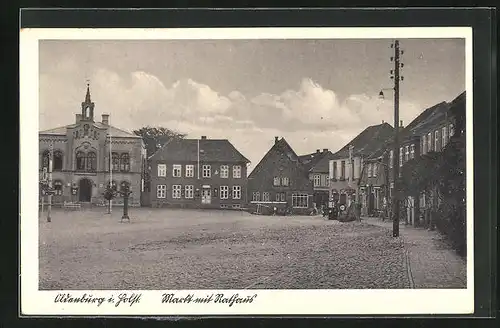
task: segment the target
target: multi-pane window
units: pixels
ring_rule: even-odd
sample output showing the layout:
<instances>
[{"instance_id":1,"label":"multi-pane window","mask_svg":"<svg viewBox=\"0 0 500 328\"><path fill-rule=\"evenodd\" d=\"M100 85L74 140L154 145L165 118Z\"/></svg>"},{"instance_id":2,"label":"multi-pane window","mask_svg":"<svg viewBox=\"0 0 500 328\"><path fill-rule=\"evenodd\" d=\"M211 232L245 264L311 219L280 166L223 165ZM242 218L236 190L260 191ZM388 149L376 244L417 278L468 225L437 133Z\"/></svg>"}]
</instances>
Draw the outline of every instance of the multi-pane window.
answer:
<instances>
[{"instance_id":1,"label":"multi-pane window","mask_svg":"<svg viewBox=\"0 0 500 328\"><path fill-rule=\"evenodd\" d=\"M180 199L181 197L181 192L182 186L180 185L173 185L172 188L172 198L176 199Z\"/></svg>"},{"instance_id":2,"label":"multi-pane window","mask_svg":"<svg viewBox=\"0 0 500 328\"><path fill-rule=\"evenodd\" d=\"M182 165L176 164L173 165L172 176L175 177L180 177L182 176L181 171L182 173Z\"/></svg>"},{"instance_id":3,"label":"multi-pane window","mask_svg":"<svg viewBox=\"0 0 500 328\"><path fill-rule=\"evenodd\" d=\"M157 172L159 177L166 177L166 164L158 164L157 168Z\"/></svg>"},{"instance_id":4,"label":"multi-pane window","mask_svg":"<svg viewBox=\"0 0 500 328\"><path fill-rule=\"evenodd\" d=\"M262 200L265 202L269 202L270 201L270 197L269 192L263 192L262 196Z\"/></svg>"},{"instance_id":5,"label":"multi-pane window","mask_svg":"<svg viewBox=\"0 0 500 328\"><path fill-rule=\"evenodd\" d=\"M436 130L434 134L435 135L434 140L434 149L435 151L439 151L439 130Z\"/></svg>"},{"instance_id":6,"label":"multi-pane window","mask_svg":"<svg viewBox=\"0 0 500 328\"><path fill-rule=\"evenodd\" d=\"M85 170L85 159L86 161L85 153L81 151L78 151L76 154L76 169L81 171ZM48 163L47 166L48 168Z\"/></svg>"},{"instance_id":7,"label":"multi-pane window","mask_svg":"<svg viewBox=\"0 0 500 328\"><path fill-rule=\"evenodd\" d=\"M112 171L119 171L120 165L120 161L119 154L117 153L112 153Z\"/></svg>"},{"instance_id":8,"label":"multi-pane window","mask_svg":"<svg viewBox=\"0 0 500 328\"><path fill-rule=\"evenodd\" d=\"M393 164L394 158L394 151L392 150L391 149L390 154L389 167L392 168L394 163Z\"/></svg>"},{"instance_id":9,"label":"multi-pane window","mask_svg":"<svg viewBox=\"0 0 500 328\"><path fill-rule=\"evenodd\" d=\"M415 157L415 144L411 144L410 147L410 159L414 159Z\"/></svg>"},{"instance_id":10,"label":"multi-pane window","mask_svg":"<svg viewBox=\"0 0 500 328\"><path fill-rule=\"evenodd\" d=\"M402 146L399 150L399 165L400 167L403 166L403 150Z\"/></svg>"},{"instance_id":11,"label":"multi-pane window","mask_svg":"<svg viewBox=\"0 0 500 328\"><path fill-rule=\"evenodd\" d=\"M449 136L451 137L453 136L455 131L454 130L454 126L453 124L449 124Z\"/></svg>"},{"instance_id":12,"label":"multi-pane window","mask_svg":"<svg viewBox=\"0 0 500 328\"><path fill-rule=\"evenodd\" d=\"M282 185L284 186L288 186L289 184L289 178L287 177L283 177L282 180Z\"/></svg>"},{"instance_id":13,"label":"multi-pane window","mask_svg":"<svg viewBox=\"0 0 500 328\"><path fill-rule=\"evenodd\" d=\"M203 165L202 170L202 174L203 178L210 178L211 176L211 166L209 165Z\"/></svg>"},{"instance_id":14,"label":"multi-pane window","mask_svg":"<svg viewBox=\"0 0 500 328\"><path fill-rule=\"evenodd\" d=\"M63 194L63 185L62 181L58 180L53 181L54 195L59 196Z\"/></svg>"},{"instance_id":15,"label":"multi-pane window","mask_svg":"<svg viewBox=\"0 0 500 328\"><path fill-rule=\"evenodd\" d=\"M166 185L157 185L157 198L166 198Z\"/></svg>"},{"instance_id":16,"label":"multi-pane window","mask_svg":"<svg viewBox=\"0 0 500 328\"><path fill-rule=\"evenodd\" d=\"M432 147L432 134L430 131L427 135L427 152L431 152L433 150Z\"/></svg>"},{"instance_id":17,"label":"multi-pane window","mask_svg":"<svg viewBox=\"0 0 500 328\"><path fill-rule=\"evenodd\" d=\"M120 163L120 170L124 172L126 172L130 171L130 158L128 153L123 153L121 154Z\"/></svg>"},{"instance_id":18,"label":"multi-pane window","mask_svg":"<svg viewBox=\"0 0 500 328\"><path fill-rule=\"evenodd\" d=\"M220 199L228 199L229 197L229 190L228 186L220 186Z\"/></svg>"},{"instance_id":19,"label":"multi-pane window","mask_svg":"<svg viewBox=\"0 0 500 328\"><path fill-rule=\"evenodd\" d=\"M260 193L258 192L253 192L252 197L252 201L260 201Z\"/></svg>"},{"instance_id":20,"label":"multi-pane window","mask_svg":"<svg viewBox=\"0 0 500 328\"><path fill-rule=\"evenodd\" d=\"M235 199L241 199L241 186L233 186L232 194L232 198Z\"/></svg>"},{"instance_id":21,"label":"multi-pane window","mask_svg":"<svg viewBox=\"0 0 500 328\"><path fill-rule=\"evenodd\" d=\"M313 181L314 187L319 187L321 184L321 176L319 175L314 175L313 177Z\"/></svg>"},{"instance_id":22,"label":"multi-pane window","mask_svg":"<svg viewBox=\"0 0 500 328\"><path fill-rule=\"evenodd\" d=\"M233 166L233 178L241 178L241 167L240 165L237 165Z\"/></svg>"},{"instance_id":23,"label":"multi-pane window","mask_svg":"<svg viewBox=\"0 0 500 328\"><path fill-rule=\"evenodd\" d=\"M220 168L220 177L223 178L228 178L229 174L229 166L227 165L221 165Z\"/></svg>"},{"instance_id":24,"label":"multi-pane window","mask_svg":"<svg viewBox=\"0 0 500 328\"><path fill-rule=\"evenodd\" d=\"M408 161L409 159L409 146L407 146L409 145L405 146L405 161Z\"/></svg>"},{"instance_id":25,"label":"multi-pane window","mask_svg":"<svg viewBox=\"0 0 500 328\"><path fill-rule=\"evenodd\" d=\"M185 170L185 176L188 177L194 177L194 165L186 165Z\"/></svg>"},{"instance_id":26,"label":"multi-pane window","mask_svg":"<svg viewBox=\"0 0 500 328\"><path fill-rule=\"evenodd\" d=\"M94 152L89 152L87 155L87 159L86 170L89 171L95 171L97 167L97 160L96 153Z\"/></svg>"},{"instance_id":27,"label":"multi-pane window","mask_svg":"<svg viewBox=\"0 0 500 328\"><path fill-rule=\"evenodd\" d=\"M185 198L190 199L192 199L194 195L194 186L192 185L186 185L185 188Z\"/></svg>"},{"instance_id":28,"label":"multi-pane window","mask_svg":"<svg viewBox=\"0 0 500 328\"><path fill-rule=\"evenodd\" d=\"M444 127L442 127L441 136L442 134L442 147L445 147L447 143L448 139L447 141L447 130L446 126Z\"/></svg>"},{"instance_id":29,"label":"multi-pane window","mask_svg":"<svg viewBox=\"0 0 500 328\"><path fill-rule=\"evenodd\" d=\"M278 177L274 177L273 184L275 186L279 186L280 184L280 178Z\"/></svg>"},{"instance_id":30,"label":"multi-pane window","mask_svg":"<svg viewBox=\"0 0 500 328\"><path fill-rule=\"evenodd\" d=\"M426 136L425 134L422 138L422 154L426 154L427 152L427 147Z\"/></svg>"},{"instance_id":31,"label":"multi-pane window","mask_svg":"<svg viewBox=\"0 0 500 328\"><path fill-rule=\"evenodd\" d=\"M292 194L292 207L299 208L307 208L308 206L308 195L306 194Z\"/></svg>"},{"instance_id":32,"label":"multi-pane window","mask_svg":"<svg viewBox=\"0 0 500 328\"><path fill-rule=\"evenodd\" d=\"M333 162L333 178L336 179L337 177L337 162Z\"/></svg>"},{"instance_id":33,"label":"multi-pane window","mask_svg":"<svg viewBox=\"0 0 500 328\"><path fill-rule=\"evenodd\" d=\"M372 164L370 163L367 164L367 169L368 177L371 177L372 175Z\"/></svg>"},{"instance_id":34,"label":"multi-pane window","mask_svg":"<svg viewBox=\"0 0 500 328\"><path fill-rule=\"evenodd\" d=\"M63 154L62 152L57 150L58 151L54 151L53 156L53 170L56 171L62 170L63 166Z\"/></svg>"},{"instance_id":35,"label":"multi-pane window","mask_svg":"<svg viewBox=\"0 0 500 328\"><path fill-rule=\"evenodd\" d=\"M373 165L373 177L377 177L377 172L378 166L375 162Z\"/></svg>"}]
</instances>

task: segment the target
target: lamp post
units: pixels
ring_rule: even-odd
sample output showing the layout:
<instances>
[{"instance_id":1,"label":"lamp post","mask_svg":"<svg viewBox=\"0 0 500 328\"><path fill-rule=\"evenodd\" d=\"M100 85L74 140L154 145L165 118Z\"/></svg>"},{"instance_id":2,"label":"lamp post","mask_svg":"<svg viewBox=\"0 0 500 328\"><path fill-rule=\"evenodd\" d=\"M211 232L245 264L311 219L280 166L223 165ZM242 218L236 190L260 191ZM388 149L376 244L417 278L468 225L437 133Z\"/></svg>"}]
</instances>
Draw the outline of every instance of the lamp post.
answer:
<instances>
[{"instance_id":1,"label":"lamp post","mask_svg":"<svg viewBox=\"0 0 500 328\"><path fill-rule=\"evenodd\" d=\"M394 124L393 163L393 177L394 189L392 205L393 207L393 237L399 237L399 223L400 209L398 189L399 169L399 126L399 82L404 80L404 76L400 76L400 68L404 67L404 64L400 62L400 57L404 52L400 49L399 40L395 40L391 46L394 50L394 56L390 58L394 63L394 70L390 70L391 78L394 82L394 86L392 90L394 91ZM383 99L384 95L383 90L389 90L387 89L382 89L379 94L379 97Z\"/></svg>"}]
</instances>

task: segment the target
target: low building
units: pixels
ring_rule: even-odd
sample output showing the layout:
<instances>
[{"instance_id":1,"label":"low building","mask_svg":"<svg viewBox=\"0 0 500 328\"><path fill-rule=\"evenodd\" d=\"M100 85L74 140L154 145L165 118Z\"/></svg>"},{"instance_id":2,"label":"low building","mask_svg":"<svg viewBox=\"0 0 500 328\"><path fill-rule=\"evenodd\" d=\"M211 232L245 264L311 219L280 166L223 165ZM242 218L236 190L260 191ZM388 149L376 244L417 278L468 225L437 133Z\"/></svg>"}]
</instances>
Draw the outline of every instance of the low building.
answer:
<instances>
[{"instance_id":1,"label":"low building","mask_svg":"<svg viewBox=\"0 0 500 328\"><path fill-rule=\"evenodd\" d=\"M330 200L342 205L343 204L348 206L357 199L359 182L365 160L384 145L392 136L394 132L393 127L384 121L382 124L371 126L364 130L357 136L333 155L329 161L330 195Z\"/></svg>"},{"instance_id":2,"label":"low building","mask_svg":"<svg viewBox=\"0 0 500 328\"><path fill-rule=\"evenodd\" d=\"M303 165L299 157L284 138L275 137L274 144L248 176L248 192L251 210L260 213L272 213L275 207L277 211L282 211L286 208L290 208L293 214L309 214L313 206L313 183L309 179L307 170Z\"/></svg>"},{"instance_id":3,"label":"low building","mask_svg":"<svg viewBox=\"0 0 500 328\"><path fill-rule=\"evenodd\" d=\"M324 150L317 149L315 153L299 156L304 168L308 173L309 179L313 184L313 202L318 209L328 205L329 193L329 160L334 156L332 152L325 148Z\"/></svg>"},{"instance_id":4,"label":"low building","mask_svg":"<svg viewBox=\"0 0 500 328\"><path fill-rule=\"evenodd\" d=\"M199 139L174 139L165 145L149 158L151 182L151 192L150 199L152 207L173 207L239 209L244 208L247 202L247 167L249 160L244 156L226 139L209 139L204 135Z\"/></svg>"},{"instance_id":5,"label":"low building","mask_svg":"<svg viewBox=\"0 0 500 328\"><path fill-rule=\"evenodd\" d=\"M129 132L110 125L108 114L102 114L101 122L94 121L94 104L91 100L90 88L88 86L85 99L81 104L81 113L76 114L75 123L39 132L40 180L46 179L49 168L49 163L52 163L52 182L55 194L52 200L55 205L67 202L79 202L83 204L103 204L107 202L102 198L107 185L112 184L116 189L128 185L132 192L129 199L129 205L134 206L140 205L140 197L143 185L143 172L146 152L142 138ZM119 197L114 200L114 204L122 204L123 198Z\"/></svg>"}]
</instances>

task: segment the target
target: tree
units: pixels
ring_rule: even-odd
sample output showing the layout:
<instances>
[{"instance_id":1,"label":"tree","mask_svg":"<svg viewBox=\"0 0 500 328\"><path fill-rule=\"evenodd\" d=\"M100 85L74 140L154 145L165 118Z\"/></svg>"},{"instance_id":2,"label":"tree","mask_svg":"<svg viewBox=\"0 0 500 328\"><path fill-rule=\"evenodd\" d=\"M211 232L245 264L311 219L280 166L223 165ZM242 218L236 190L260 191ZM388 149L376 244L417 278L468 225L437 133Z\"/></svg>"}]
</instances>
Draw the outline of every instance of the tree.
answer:
<instances>
[{"instance_id":1,"label":"tree","mask_svg":"<svg viewBox=\"0 0 500 328\"><path fill-rule=\"evenodd\" d=\"M164 145L171 140L184 138L187 135L167 128L161 127L156 127L146 126L132 132L135 134L142 137L145 144L148 158L156 152L160 148Z\"/></svg>"},{"instance_id":2,"label":"tree","mask_svg":"<svg viewBox=\"0 0 500 328\"><path fill-rule=\"evenodd\" d=\"M111 200L113 200L116 196L116 191L115 187L110 184L108 184L103 194L103 196L108 202L108 214L112 213L111 212Z\"/></svg>"}]
</instances>

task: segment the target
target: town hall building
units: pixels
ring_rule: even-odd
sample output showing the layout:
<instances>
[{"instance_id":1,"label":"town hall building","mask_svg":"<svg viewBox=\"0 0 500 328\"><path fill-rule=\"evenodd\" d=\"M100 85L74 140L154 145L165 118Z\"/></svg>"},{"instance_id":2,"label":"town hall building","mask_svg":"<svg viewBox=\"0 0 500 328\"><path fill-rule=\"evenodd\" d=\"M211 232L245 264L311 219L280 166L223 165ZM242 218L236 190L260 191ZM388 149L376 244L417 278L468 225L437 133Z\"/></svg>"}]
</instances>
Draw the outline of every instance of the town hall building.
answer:
<instances>
[{"instance_id":1,"label":"town hall building","mask_svg":"<svg viewBox=\"0 0 500 328\"><path fill-rule=\"evenodd\" d=\"M39 132L39 164L40 180L46 179L50 155L52 155L52 183L54 190L53 205L61 204L65 202L78 202L84 204L105 204L103 194L107 186L111 183L116 190L128 186L132 192L129 199L129 205L134 206L140 205L140 198L143 185L143 175L146 153L142 138L131 133L109 125L109 114L102 114L101 122L95 121L94 116L95 105L92 101L89 87L88 85L84 102L81 103L81 114L76 114L75 123ZM118 197L114 200L114 204L119 204L124 201L122 197Z\"/></svg>"}]
</instances>

